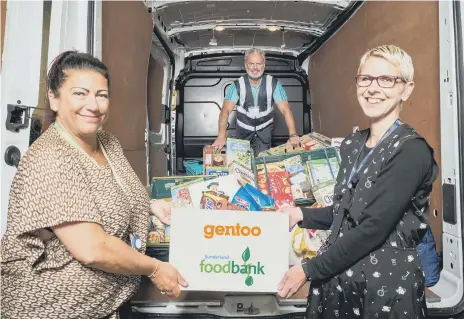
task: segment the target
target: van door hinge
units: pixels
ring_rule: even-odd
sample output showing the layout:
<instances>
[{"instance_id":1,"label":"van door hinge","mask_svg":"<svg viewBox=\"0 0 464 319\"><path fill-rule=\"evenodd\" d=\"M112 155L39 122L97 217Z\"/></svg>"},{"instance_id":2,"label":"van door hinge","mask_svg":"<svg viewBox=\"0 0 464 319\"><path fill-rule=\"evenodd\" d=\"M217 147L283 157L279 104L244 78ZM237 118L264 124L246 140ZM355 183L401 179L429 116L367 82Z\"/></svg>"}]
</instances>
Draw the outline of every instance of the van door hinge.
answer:
<instances>
[{"instance_id":1,"label":"van door hinge","mask_svg":"<svg viewBox=\"0 0 464 319\"><path fill-rule=\"evenodd\" d=\"M170 110L168 106L164 104L162 106L164 110L163 118L163 122L166 124L169 124L170 122Z\"/></svg>"},{"instance_id":2,"label":"van door hinge","mask_svg":"<svg viewBox=\"0 0 464 319\"><path fill-rule=\"evenodd\" d=\"M6 129L10 131L18 133L20 130L28 128L30 120L30 113L29 109L34 107L27 106L18 104L7 104L7 110Z\"/></svg>"}]
</instances>

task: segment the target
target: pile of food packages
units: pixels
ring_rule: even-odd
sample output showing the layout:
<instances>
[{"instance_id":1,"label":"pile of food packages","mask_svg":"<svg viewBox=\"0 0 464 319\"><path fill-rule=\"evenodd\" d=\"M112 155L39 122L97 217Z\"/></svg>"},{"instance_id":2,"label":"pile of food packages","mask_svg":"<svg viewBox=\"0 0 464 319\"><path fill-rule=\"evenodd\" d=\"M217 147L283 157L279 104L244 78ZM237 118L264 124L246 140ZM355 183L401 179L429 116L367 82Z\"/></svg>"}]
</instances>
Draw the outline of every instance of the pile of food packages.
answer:
<instances>
[{"instance_id":1,"label":"pile of food packages","mask_svg":"<svg viewBox=\"0 0 464 319\"><path fill-rule=\"evenodd\" d=\"M228 138L224 150L215 150L210 144L203 148L202 175L156 177L152 180L150 192L152 198L168 201L173 208L186 208L235 211L275 211L284 206L297 207L324 207L332 204L335 181L339 167L339 157L338 142L317 133L312 133L302 137L300 145L296 147L286 144L273 148L254 157L249 141ZM327 235L327 231L295 228L291 232L291 244L296 257L310 257L314 256ZM167 245L170 240L170 226L163 225L156 217L152 216L147 246Z\"/></svg>"}]
</instances>

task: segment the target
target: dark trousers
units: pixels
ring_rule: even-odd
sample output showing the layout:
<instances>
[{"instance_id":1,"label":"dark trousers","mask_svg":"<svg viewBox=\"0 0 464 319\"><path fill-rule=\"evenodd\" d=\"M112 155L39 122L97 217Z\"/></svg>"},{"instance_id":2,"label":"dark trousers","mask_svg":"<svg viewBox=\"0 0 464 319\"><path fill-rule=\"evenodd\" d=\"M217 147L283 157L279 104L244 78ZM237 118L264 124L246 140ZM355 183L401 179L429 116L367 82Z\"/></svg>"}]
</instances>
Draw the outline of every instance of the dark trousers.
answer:
<instances>
[{"instance_id":1,"label":"dark trousers","mask_svg":"<svg viewBox=\"0 0 464 319\"><path fill-rule=\"evenodd\" d=\"M267 151L271 146L271 142L267 143L263 142L255 133L250 140L251 148L252 148L254 152L254 156L257 157L260 152Z\"/></svg>"}]
</instances>

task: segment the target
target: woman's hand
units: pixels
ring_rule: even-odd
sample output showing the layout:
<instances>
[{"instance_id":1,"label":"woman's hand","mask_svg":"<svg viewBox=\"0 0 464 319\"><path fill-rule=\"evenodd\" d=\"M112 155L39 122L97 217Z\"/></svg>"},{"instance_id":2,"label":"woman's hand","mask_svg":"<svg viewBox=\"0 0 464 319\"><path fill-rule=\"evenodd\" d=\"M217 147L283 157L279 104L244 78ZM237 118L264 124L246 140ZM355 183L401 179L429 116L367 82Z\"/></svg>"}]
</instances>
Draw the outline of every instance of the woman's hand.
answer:
<instances>
[{"instance_id":1,"label":"woman's hand","mask_svg":"<svg viewBox=\"0 0 464 319\"><path fill-rule=\"evenodd\" d=\"M171 207L169 203L162 200L151 200L150 203L150 214L155 215L162 223L166 225L170 225L171 221Z\"/></svg>"},{"instance_id":2,"label":"woman's hand","mask_svg":"<svg viewBox=\"0 0 464 319\"><path fill-rule=\"evenodd\" d=\"M301 209L297 207L282 206L279 210L280 211L285 213L288 214L289 218L289 226L290 230L299 222L303 220L303 214Z\"/></svg>"},{"instance_id":3,"label":"woman's hand","mask_svg":"<svg viewBox=\"0 0 464 319\"><path fill-rule=\"evenodd\" d=\"M278 287L279 292L278 295L282 298L289 298L294 294L304 285L307 280L305 273L301 265L295 265L286 272Z\"/></svg>"},{"instance_id":4,"label":"woman's hand","mask_svg":"<svg viewBox=\"0 0 464 319\"><path fill-rule=\"evenodd\" d=\"M177 269L168 263L163 262L159 261L158 268L154 276L150 278L153 284L160 290L162 294L166 294L171 297L177 297L181 294L180 286L184 287L188 287L188 283L180 274Z\"/></svg>"}]
</instances>

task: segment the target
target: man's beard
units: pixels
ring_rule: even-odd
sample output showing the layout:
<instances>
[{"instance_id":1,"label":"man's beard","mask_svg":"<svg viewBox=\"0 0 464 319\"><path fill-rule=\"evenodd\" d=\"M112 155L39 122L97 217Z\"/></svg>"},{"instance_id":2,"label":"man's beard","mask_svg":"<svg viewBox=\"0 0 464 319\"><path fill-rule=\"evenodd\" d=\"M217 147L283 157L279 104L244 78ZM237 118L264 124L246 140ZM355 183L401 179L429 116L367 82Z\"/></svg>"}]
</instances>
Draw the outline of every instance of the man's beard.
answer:
<instances>
[{"instance_id":1,"label":"man's beard","mask_svg":"<svg viewBox=\"0 0 464 319\"><path fill-rule=\"evenodd\" d=\"M261 79L262 75L263 77L264 72L262 72L259 76L255 77L254 78L251 74L251 72L247 72L248 75L251 80L257 80Z\"/></svg>"}]
</instances>

